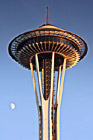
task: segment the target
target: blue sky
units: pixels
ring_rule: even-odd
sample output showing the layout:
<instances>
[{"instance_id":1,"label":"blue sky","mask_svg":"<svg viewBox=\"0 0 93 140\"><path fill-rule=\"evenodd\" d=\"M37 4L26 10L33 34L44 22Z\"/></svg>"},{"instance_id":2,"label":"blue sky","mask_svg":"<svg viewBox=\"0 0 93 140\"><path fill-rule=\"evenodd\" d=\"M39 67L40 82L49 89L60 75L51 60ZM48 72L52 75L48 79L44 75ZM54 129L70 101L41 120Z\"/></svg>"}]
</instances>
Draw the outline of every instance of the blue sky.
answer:
<instances>
[{"instance_id":1,"label":"blue sky","mask_svg":"<svg viewBox=\"0 0 93 140\"><path fill-rule=\"evenodd\" d=\"M66 1L60 0L33 0L35 1L29 0L0 0L0 140L38 140L38 118L34 91L32 83L31 71L27 70L12 60L8 53L8 45L13 38L22 33L39 27L41 25L46 9L47 5L54 21L53 24L59 27L77 34L83 38L84 38L88 45L88 51L87 56L74 67L66 71L66 75L65 77L63 97L61 106L60 129L61 140L93 140L93 32L93 0L64 0ZM14 110L11 110L10 105L11 102L15 103L16 107Z\"/></svg>"}]
</instances>

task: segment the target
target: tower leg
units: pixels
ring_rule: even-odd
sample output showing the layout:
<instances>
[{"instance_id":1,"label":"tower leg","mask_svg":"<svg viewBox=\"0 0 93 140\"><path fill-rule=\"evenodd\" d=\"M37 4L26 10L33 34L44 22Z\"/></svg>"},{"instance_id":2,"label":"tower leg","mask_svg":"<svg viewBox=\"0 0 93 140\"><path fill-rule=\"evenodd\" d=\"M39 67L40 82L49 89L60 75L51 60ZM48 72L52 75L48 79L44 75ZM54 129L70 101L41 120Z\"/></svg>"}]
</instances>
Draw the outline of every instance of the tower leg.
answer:
<instances>
[{"instance_id":1,"label":"tower leg","mask_svg":"<svg viewBox=\"0 0 93 140\"><path fill-rule=\"evenodd\" d=\"M43 137L42 136L41 130L42 128L41 129L42 123L42 114L41 107L39 107L39 103L38 96L36 88L36 83L33 70L33 65L30 61L30 66L32 77L34 90L35 92L36 101L38 112L39 120L38 118L39 124L39 138Z\"/></svg>"},{"instance_id":2,"label":"tower leg","mask_svg":"<svg viewBox=\"0 0 93 140\"><path fill-rule=\"evenodd\" d=\"M34 74L33 69L33 65L34 64L30 63L30 67L32 76L34 89L36 98L36 102L38 110L39 113L39 103L38 96L36 88L36 84Z\"/></svg>"},{"instance_id":3,"label":"tower leg","mask_svg":"<svg viewBox=\"0 0 93 140\"><path fill-rule=\"evenodd\" d=\"M57 125L56 129L57 135L57 140L60 140L60 129L59 125L60 119L60 108L62 95L63 89L63 85L65 73L66 65L66 59L64 59L63 67L63 71L61 81L61 87L59 83L60 83L59 80L60 80L59 75L60 77L60 67L59 69L58 80L58 84L57 91L58 89L57 94L58 98L57 103L57 119L56 117L57 121ZM59 89L59 85L60 87L60 92ZM59 92L59 93L58 94L58 92ZM59 96L58 97L58 95L59 95Z\"/></svg>"},{"instance_id":4,"label":"tower leg","mask_svg":"<svg viewBox=\"0 0 93 140\"><path fill-rule=\"evenodd\" d=\"M50 130L50 140L52 140L52 120L51 116L52 108L52 103L53 91L53 87L54 73L54 63L55 53L53 51L52 56L52 63L51 76L51 84L50 97L50 107L49 116L49 120L50 128L49 126Z\"/></svg>"}]
</instances>

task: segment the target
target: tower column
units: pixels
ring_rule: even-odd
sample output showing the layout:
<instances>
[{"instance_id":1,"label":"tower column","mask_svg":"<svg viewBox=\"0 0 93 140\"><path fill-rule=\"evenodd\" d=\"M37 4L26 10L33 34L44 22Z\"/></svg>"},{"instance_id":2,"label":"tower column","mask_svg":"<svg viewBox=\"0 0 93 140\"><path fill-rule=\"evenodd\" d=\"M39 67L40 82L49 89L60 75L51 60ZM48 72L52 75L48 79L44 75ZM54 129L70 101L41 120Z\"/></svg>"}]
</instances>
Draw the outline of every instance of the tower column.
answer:
<instances>
[{"instance_id":1,"label":"tower column","mask_svg":"<svg viewBox=\"0 0 93 140\"><path fill-rule=\"evenodd\" d=\"M60 108L62 96L63 90L63 85L65 73L66 65L66 60L64 57L63 69L61 81L61 86L60 83L60 74L61 68L59 67L58 79L57 88L57 116L56 120L57 118L56 122L57 124L56 125L57 139L58 140L60 140L60 124L59 126L60 120ZM60 87L60 91L59 89Z\"/></svg>"},{"instance_id":2,"label":"tower column","mask_svg":"<svg viewBox=\"0 0 93 140\"><path fill-rule=\"evenodd\" d=\"M55 53L53 51L52 56L52 63L51 76L51 84L50 97L50 104L49 117L50 131L50 140L52 140L52 120L51 116L52 108L52 103L53 91L53 87L54 73L54 63Z\"/></svg>"},{"instance_id":3,"label":"tower column","mask_svg":"<svg viewBox=\"0 0 93 140\"><path fill-rule=\"evenodd\" d=\"M38 96L36 88L36 84L33 70L33 65L31 62L30 65L32 75L34 88L36 97L36 101L38 110L38 114L40 118L41 117L41 125L40 130L41 128L43 129L39 131L43 134L40 135L40 140L52 140L52 130L53 132L52 123L52 111L53 105L52 107L53 91L53 86L54 82L53 84L54 78L54 64L55 58L55 54L53 51L52 55L52 59L51 74L51 86L49 98L46 101L44 98L42 89L43 89L42 87L40 74L39 69L39 62L37 53L35 56L36 66L38 80L39 90L41 106L41 116L39 114L40 111L39 106ZM59 67L58 76L57 85L56 102L56 111L55 115L56 119L56 140L60 140L60 130L59 126L60 118L59 119L60 113L60 108L62 95L63 89L63 85L65 73L66 65L66 59L64 58L63 68L62 77L61 76L61 69L62 69L60 65ZM61 85L60 82L60 77L61 79Z\"/></svg>"}]
</instances>

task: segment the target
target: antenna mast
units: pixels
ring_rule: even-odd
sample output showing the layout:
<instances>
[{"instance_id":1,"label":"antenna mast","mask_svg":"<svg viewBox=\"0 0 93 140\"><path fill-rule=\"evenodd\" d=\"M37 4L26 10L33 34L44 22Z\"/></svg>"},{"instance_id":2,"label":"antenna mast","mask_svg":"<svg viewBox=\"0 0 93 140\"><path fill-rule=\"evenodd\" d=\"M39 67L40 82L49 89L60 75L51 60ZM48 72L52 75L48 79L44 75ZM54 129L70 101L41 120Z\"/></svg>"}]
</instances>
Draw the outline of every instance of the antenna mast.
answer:
<instances>
[{"instance_id":1,"label":"antenna mast","mask_svg":"<svg viewBox=\"0 0 93 140\"><path fill-rule=\"evenodd\" d=\"M47 15L46 20L46 24L49 24L48 17L49 12L48 7L47 5Z\"/></svg>"}]
</instances>

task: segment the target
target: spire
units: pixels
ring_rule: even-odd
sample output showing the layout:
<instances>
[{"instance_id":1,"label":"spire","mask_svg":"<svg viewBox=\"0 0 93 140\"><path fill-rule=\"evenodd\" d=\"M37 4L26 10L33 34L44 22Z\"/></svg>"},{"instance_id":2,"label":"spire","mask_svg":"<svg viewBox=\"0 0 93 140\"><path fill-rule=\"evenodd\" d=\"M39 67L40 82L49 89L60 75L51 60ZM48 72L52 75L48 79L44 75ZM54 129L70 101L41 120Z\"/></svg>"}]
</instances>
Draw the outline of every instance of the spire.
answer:
<instances>
[{"instance_id":1,"label":"spire","mask_svg":"<svg viewBox=\"0 0 93 140\"><path fill-rule=\"evenodd\" d=\"M46 25L50 24L49 23L49 21L50 19L53 24L54 22L49 11L48 6L47 7L47 11L46 11L42 21L41 24L43 24L43 23L46 19Z\"/></svg>"},{"instance_id":2,"label":"spire","mask_svg":"<svg viewBox=\"0 0 93 140\"><path fill-rule=\"evenodd\" d=\"M49 13L48 6L47 7L47 13L46 20L46 24L49 24L48 17L49 17Z\"/></svg>"}]
</instances>

